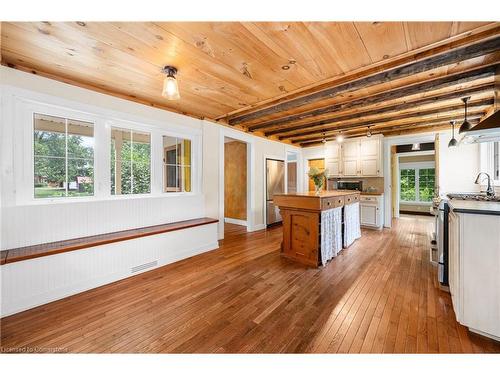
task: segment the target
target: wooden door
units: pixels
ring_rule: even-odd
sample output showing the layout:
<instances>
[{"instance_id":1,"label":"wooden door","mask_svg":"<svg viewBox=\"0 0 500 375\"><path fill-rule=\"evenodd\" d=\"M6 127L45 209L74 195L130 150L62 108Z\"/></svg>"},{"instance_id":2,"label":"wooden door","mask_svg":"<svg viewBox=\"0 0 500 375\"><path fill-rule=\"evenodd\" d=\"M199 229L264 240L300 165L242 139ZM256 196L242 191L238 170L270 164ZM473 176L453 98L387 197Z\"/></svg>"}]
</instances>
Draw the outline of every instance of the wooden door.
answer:
<instances>
[{"instance_id":1,"label":"wooden door","mask_svg":"<svg viewBox=\"0 0 500 375\"><path fill-rule=\"evenodd\" d=\"M323 159L311 159L308 161L308 165L309 169L314 166L320 170L324 170L325 166L325 160ZM309 180L309 191L313 191L315 190L315 186L313 181L310 177ZM325 180L323 187L326 188L326 182Z\"/></svg>"}]
</instances>

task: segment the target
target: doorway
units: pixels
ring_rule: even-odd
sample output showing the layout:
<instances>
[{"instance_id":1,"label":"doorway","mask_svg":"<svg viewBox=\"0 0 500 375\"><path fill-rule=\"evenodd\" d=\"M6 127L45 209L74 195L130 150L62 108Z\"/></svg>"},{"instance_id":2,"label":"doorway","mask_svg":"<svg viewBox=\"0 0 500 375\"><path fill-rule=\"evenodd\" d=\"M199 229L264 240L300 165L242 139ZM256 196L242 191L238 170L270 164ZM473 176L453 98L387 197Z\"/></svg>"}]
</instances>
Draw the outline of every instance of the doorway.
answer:
<instances>
[{"instance_id":1,"label":"doorway","mask_svg":"<svg viewBox=\"0 0 500 375\"><path fill-rule=\"evenodd\" d=\"M229 223L234 225L247 226L248 198L248 186L247 182L248 178L247 167L248 162L247 143L228 137L224 137L224 222Z\"/></svg>"},{"instance_id":2,"label":"doorway","mask_svg":"<svg viewBox=\"0 0 500 375\"><path fill-rule=\"evenodd\" d=\"M308 162L308 171L311 167L315 167L320 170L324 170L325 168L325 161L322 157L321 159L309 159ZM313 180L310 178L308 178L308 191L315 191L315 186ZM324 181L323 186L326 186L326 181Z\"/></svg>"},{"instance_id":3,"label":"doorway","mask_svg":"<svg viewBox=\"0 0 500 375\"><path fill-rule=\"evenodd\" d=\"M435 165L434 174L434 178L435 192L439 183L439 134L428 133L422 134L413 134L400 136L396 136L384 139L384 227L391 228L393 218L399 218L400 179L399 154L402 150L397 148L402 146L406 147L406 152L410 153L416 151L415 148L421 148L420 151L425 148L424 144L433 144L434 161Z\"/></svg>"}]
</instances>

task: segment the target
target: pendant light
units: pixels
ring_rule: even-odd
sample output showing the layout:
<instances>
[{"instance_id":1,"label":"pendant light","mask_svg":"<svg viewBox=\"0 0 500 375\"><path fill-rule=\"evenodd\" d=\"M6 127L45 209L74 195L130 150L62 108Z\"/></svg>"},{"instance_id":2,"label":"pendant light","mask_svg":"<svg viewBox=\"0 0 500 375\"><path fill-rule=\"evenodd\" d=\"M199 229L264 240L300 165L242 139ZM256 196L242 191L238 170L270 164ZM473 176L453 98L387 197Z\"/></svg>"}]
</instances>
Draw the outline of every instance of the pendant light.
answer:
<instances>
[{"instance_id":1,"label":"pendant light","mask_svg":"<svg viewBox=\"0 0 500 375\"><path fill-rule=\"evenodd\" d=\"M372 135L370 128L370 126L368 126L366 135L367 137L371 137Z\"/></svg>"},{"instance_id":2,"label":"pendant light","mask_svg":"<svg viewBox=\"0 0 500 375\"><path fill-rule=\"evenodd\" d=\"M413 143L412 146L411 150L414 151L419 151L420 149L420 143Z\"/></svg>"},{"instance_id":3,"label":"pendant light","mask_svg":"<svg viewBox=\"0 0 500 375\"><path fill-rule=\"evenodd\" d=\"M323 136L322 143L325 144L326 144L327 140L326 142L326 139L324 131L322 134Z\"/></svg>"},{"instance_id":4,"label":"pendant light","mask_svg":"<svg viewBox=\"0 0 500 375\"><path fill-rule=\"evenodd\" d=\"M457 141L454 136L454 129L455 121L450 121L450 122L452 129L452 139L449 141L448 146L449 147L455 147L457 145Z\"/></svg>"},{"instance_id":5,"label":"pendant light","mask_svg":"<svg viewBox=\"0 0 500 375\"><path fill-rule=\"evenodd\" d=\"M459 134L469 131L472 127L472 126L468 120L467 119L467 103L470 98L470 96L468 97L462 98L463 103L464 101L465 109L465 116L464 121L461 125L459 129Z\"/></svg>"},{"instance_id":6,"label":"pendant light","mask_svg":"<svg viewBox=\"0 0 500 375\"><path fill-rule=\"evenodd\" d=\"M172 66L165 66L161 71L167 75L164 80L162 92L162 96L169 100L176 100L180 99L178 84L175 76L177 73L177 69Z\"/></svg>"},{"instance_id":7,"label":"pendant light","mask_svg":"<svg viewBox=\"0 0 500 375\"><path fill-rule=\"evenodd\" d=\"M337 144L338 143L342 143L344 141L344 137L340 131L339 133L336 137Z\"/></svg>"}]
</instances>

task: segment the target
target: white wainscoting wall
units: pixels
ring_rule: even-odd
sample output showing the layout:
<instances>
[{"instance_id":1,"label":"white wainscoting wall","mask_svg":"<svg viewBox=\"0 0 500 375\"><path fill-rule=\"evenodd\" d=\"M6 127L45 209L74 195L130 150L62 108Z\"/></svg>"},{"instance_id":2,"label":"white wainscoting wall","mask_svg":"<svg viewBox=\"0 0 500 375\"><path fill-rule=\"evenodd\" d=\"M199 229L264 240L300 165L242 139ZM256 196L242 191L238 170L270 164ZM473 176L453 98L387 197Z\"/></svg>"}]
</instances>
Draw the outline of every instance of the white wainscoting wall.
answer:
<instances>
[{"instance_id":1,"label":"white wainscoting wall","mask_svg":"<svg viewBox=\"0 0 500 375\"><path fill-rule=\"evenodd\" d=\"M218 247L217 232L217 222L191 228L84 249L2 265L1 270L1 317L6 316L112 282L148 271L182 259L187 258Z\"/></svg>"}]
</instances>

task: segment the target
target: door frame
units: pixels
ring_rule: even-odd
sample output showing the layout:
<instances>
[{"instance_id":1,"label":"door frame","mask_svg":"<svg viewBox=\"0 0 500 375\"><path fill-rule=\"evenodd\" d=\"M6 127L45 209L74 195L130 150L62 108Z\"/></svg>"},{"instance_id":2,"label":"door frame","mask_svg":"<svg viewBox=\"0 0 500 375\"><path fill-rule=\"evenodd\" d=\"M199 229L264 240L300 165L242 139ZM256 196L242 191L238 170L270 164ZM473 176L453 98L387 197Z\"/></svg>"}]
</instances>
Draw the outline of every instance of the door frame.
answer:
<instances>
[{"instance_id":1,"label":"door frame","mask_svg":"<svg viewBox=\"0 0 500 375\"><path fill-rule=\"evenodd\" d=\"M288 158L288 154L295 154L296 156L296 162L295 160L296 166L296 180L297 178L296 185L296 191L298 192L300 191L299 186L299 170L300 172L299 166L300 154L298 151L290 150L285 150L285 193L288 193L288 165L289 163Z\"/></svg>"},{"instance_id":2,"label":"door frame","mask_svg":"<svg viewBox=\"0 0 500 375\"><path fill-rule=\"evenodd\" d=\"M263 157L263 216L264 228L268 227L267 226L267 160L269 159L279 161L284 161L284 178L285 194L287 190L286 181L286 153L285 157L276 155L264 154Z\"/></svg>"},{"instance_id":3,"label":"door frame","mask_svg":"<svg viewBox=\"0 0 500 375\"><path fill-rule=\"evenodd\" d=\"M245 133L227 128L222 128L219 134L219 212L218 235L219 240L224 239L225 206L224 179L224 170L225 154L224 141L226 137L231 138L246 144L247 146L247 215L246 224L247 232L255 231L254 224L253 212L255 212L255 189L252 188L255 180L255 147L254 140Z\"/></svg>"},{"instance_id":4,"label":"door frame","mask_svg":"<svg viewBox=\"0 0 500 375\"><path fill-rule=\"evenodd\" d=\"M435 151L431 150L427 151L415 152L400 153L396 153L397 167L396 171L397 173L397 178L398 184L396 188L396 204L397 208L395 212L396 213L395 217L398 218L400 217L400 207L401 203L400 198L400 173L401 165L400 158L402 157L422 155L434 155L434 161L419 162L405 163L409 166L413 166L417 167L423 165L431 165L435 167Z\"/></svg>"},{"instance_id":5,"label":"door frame","mask_svg":"<svg viewBox=\"0 0 500 375\"><path fill-rule=\"evenodd\" d=\"M431 133L413 134L384 138L383 151L384 181L384 227L391 228L392 226L392 181L391 158L391 146L403 145L405 144L420 143L435 142L435 137L437 133Z\"/></svg>"}]
</instances>

